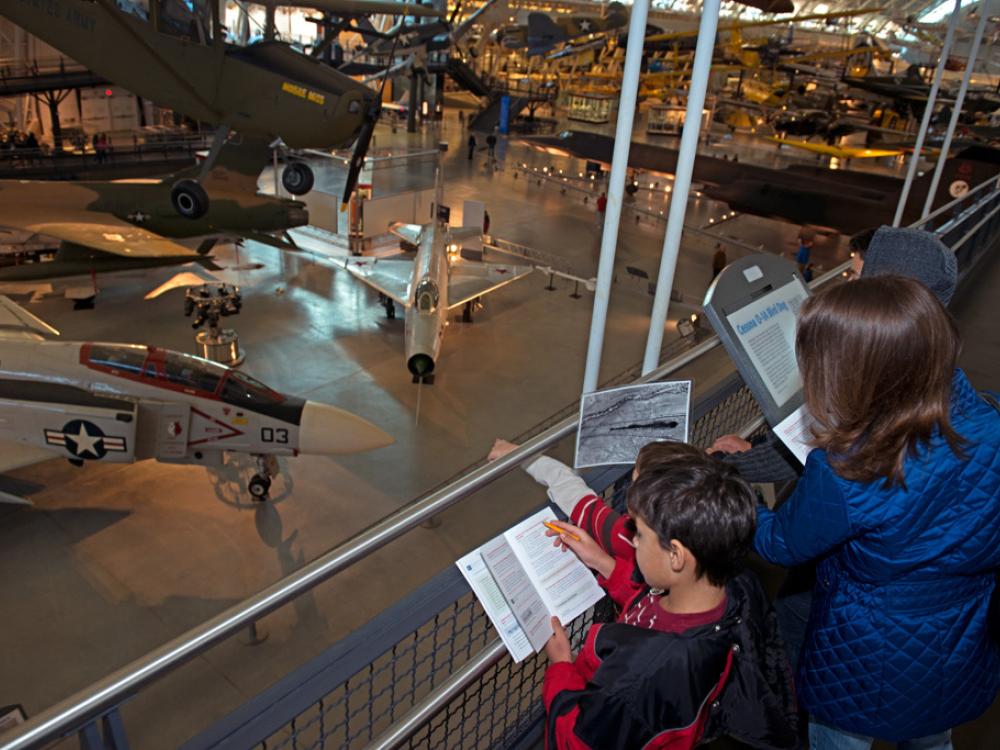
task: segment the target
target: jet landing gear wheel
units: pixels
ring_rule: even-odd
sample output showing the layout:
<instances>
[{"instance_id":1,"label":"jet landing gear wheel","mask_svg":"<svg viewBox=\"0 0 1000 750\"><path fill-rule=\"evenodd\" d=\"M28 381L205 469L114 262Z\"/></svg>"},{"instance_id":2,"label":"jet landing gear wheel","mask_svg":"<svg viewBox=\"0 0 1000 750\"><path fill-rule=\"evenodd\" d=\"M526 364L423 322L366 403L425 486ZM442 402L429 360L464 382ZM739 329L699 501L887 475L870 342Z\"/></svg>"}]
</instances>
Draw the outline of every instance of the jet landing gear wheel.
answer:
<instances>
[{"instance_id":1,"label":"jet landing gear wheel","mask_svg":"<svg viewBox=\"0 0 1000 750\"><path fill-rule=\"evenodd\" d=\"M207 212L209 205L209 198L203 187L196 181L189 179L183 179L174 184L171 190L171 202L178 214L185 218L193 220L201 218Z\"/></svg>"},{"instance_id":2,"label":"jet landing gear wheel","mask_svg":"<svg viewBox=\"0 0 1000 750\"><path fill-rule=\"evenodd\" d=\"M261 502L267 499L271 484L271 478L260 475L255 475L250 481L248 485L249 492L253 500Z\"/></svg>"},{"instance_id":3,"label":"jet landing gear wheel","mask_svg":"<svg viewBox=\"0 0 1000 750\"><path fill-rule=\"evenodd\" d=\"M253 500L257 502L262 502L268 499L273 477L278 473L279 468L277 460L274 456L268 455L255 455L257 472L248 483L248 490Z\"/></svg>"},{"instance_id":4,"label":"jet landing gear wheel","mask_svg":"<svg viewBox=\"0 0 1000 750\"><path fill-rule=\"evenodd\" d=\"M312 189L315 180L313 171L308 165L302 162L292 162L285 167L282 173L282 185L290 194L298 196L304 195Z\"/></svg>"}]
</instances>

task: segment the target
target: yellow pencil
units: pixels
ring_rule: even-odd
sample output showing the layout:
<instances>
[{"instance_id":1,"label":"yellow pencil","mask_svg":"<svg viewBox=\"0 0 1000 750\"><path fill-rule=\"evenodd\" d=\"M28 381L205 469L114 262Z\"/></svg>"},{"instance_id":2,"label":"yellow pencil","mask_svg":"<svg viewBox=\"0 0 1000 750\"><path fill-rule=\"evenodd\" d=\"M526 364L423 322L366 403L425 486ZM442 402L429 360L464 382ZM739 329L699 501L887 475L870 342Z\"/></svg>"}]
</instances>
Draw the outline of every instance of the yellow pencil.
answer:
<instances>
[{"instance_id":1,"label":"yellow pencil","mask_svg":"<svg viewBox=\"0 0 1000 750\"><path fill-rule=\"evenodd\" d=\"M562 535L568 536L576 541L581 541L580 537L575 534L556 525L552 523L548 522L542 522L545 527Z\"/></svg>"}]
</instances>

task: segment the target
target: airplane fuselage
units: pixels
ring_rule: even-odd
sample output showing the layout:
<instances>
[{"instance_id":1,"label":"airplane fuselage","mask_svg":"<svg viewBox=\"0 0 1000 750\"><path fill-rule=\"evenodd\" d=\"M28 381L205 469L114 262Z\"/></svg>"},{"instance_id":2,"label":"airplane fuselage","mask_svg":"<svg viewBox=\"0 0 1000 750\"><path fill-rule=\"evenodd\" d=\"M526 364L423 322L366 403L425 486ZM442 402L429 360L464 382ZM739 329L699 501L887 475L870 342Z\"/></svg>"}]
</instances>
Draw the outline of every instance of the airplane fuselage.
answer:
<instances>
[{"instance_id":1,"label":"airplane fuselage","mask_svg":"<svg viewBox=\"0 0 1000 750\"><path fill-rule=\"evenodd\" d=\"M414 262L413 281L411 287L412 303L407 306L405 322L405 350L407 366L413 376L419 378L431 374L437 361L447 321L449 269L446 240L447 234L443 226L435 221L423 232Z\"/></svg>"},{"instance_id":2,"label":"airplane fuselage","mask_svg":"<svg viewBox=\"0 0 1000 750\"><path fill-rule=\"evenodd\" d=\"M258 454L293 455L298 452L300 426L306 401L282 395L229 368L175 352L141 346L70 342L2 341L0 345L0 438L49 449L70 459L127 462L149 458L173 462L216 464L225 450Z\"/></svg>"}]
</instances>

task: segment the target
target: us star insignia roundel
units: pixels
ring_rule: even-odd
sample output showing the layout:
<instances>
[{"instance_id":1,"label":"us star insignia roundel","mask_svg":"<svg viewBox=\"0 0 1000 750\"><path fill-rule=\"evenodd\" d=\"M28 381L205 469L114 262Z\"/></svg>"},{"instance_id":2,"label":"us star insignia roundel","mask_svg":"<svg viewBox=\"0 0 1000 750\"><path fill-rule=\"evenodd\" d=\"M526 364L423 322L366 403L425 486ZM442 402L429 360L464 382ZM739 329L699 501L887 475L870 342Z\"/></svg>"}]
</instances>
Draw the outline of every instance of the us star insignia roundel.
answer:
<instances>
[{"instance_id":1,"label":"us star insignia roundel","mask_svg":"<svg viewBox=\"0 0 1000 750\"><path fill-rule=\"evenodd\" d=\"M126 442L124 437L109 436L104 434L100 427L91 422L77 419L69 422L60 430L45 429L46 444L63 447L76 458L88 460L100 460L110 452L126 452Z\"/></svg>"}]
</instances>

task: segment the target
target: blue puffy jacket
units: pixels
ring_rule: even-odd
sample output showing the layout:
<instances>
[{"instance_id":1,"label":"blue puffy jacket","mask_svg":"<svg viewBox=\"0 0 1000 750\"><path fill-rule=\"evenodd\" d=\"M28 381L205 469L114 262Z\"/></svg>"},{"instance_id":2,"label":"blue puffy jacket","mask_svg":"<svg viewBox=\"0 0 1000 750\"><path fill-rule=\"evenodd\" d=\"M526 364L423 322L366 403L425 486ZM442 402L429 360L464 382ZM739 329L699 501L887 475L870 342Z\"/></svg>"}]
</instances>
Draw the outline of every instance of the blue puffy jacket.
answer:
<instances>
[{"instance_id":1,"label":"blue puffy jacket","mask_svg":"<svg viewBox=\"0 0 1000 750\"><path fill-rule=\"evenodd\" d=\"M798 682L800 701L810 714L836 727L856 733L896 741L939 733L978 716L989 707L1000 689L1000 650L987 635L987 609L1000 561L1000 415L978 395L960 370L953 380L951 423L965 441L965 460L960 460L940 437L903 464L907 489L847 481L834 473L823 450L812 450L793 496L775 512L759 510L755 550L768 561L787 566L818 559L817 580Z\"/></svg>"}]
</instances>

